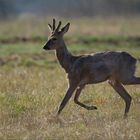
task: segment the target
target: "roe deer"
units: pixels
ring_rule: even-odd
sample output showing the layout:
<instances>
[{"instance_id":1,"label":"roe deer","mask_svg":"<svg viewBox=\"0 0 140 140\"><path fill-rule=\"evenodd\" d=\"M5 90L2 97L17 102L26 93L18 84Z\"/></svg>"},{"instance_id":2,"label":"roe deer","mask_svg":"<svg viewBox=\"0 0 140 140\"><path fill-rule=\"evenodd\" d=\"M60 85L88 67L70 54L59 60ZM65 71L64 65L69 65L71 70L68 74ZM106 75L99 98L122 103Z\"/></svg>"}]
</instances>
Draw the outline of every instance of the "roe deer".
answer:
<instances>
[{"instance_id":1,"label":"roe deer","mask_svg":"<svg viewBox=\"0 0 140 140\"><path fill-rule=\"evenodd\" d=\"M51 34L49 37L47 42L43 48L43 49L48 50L56 50L56 55L60 64L65 70L68 75L69 85L68 89L64 98L61 103L58 111L57 114L61 114L60 113L63 109L76 89L76 93L74 98L74 102L82 107L87 109L88 110L93 110L98 108L95 106L89 106L83 103L82 103L78 100L81 92L83 88L84 88L86 84L94 84L108 80L108 82L113 88L122 98L125 102L125 107L124 116L126 117L129 111L131 103L131 97L128 93L123 86L124 85L129 85L140 84L140 77L136 77L134 76L135 72L136 59L132 56L126 52L112 52L114 51L107 52L97 53L93 55L89 55L73 56L68 50L66 46L63 38L64 34L68 31L70 24L70 23L66 24L60 31L61 21L59 23L57 27L56 27L55 23L55 19L53 19L53 25L48 24L48 26L51 32Z\"/></svg>"}]
</instances>

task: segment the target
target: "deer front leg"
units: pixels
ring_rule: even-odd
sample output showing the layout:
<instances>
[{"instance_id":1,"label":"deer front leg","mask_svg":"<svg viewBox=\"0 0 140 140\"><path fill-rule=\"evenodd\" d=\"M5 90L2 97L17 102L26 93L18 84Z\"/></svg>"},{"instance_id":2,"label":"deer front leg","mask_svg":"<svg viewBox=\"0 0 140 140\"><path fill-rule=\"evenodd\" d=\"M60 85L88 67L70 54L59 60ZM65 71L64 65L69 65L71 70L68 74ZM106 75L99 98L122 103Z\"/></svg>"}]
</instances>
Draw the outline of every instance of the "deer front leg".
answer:
<instances>
[{"instance_id":1,"label":"deer front leg","mask_svg":"<svg viewBox=\"0 0 140 140\"><path fill-rule=\"evenodd\" d=\"M125 108L124 117L127 117L127 115L129 111L131 103L132 98L131 97L125 89L121 84L120 82L116 81L109 81L109 83L113 88L124 100L126 105Z\"/></svg>"},{"instance_id":2,"label":"deer front leg","mask_svg":"<svg viewBox=\"0 0 140 140\"><path fill-rule=\"evenodd\" d=\"M79 101L78 101L80 94L82 90L85 86L86 85L83 85L79 86L79 87L76 92L74 99L74 102L84 108L88 110L93 110L98 108L95 106L89 106L84 104Z\"/></svg>"},{"instance_id":3,"label":"deer front leg","mask_svg":"<svg viewBox=\"0 0 140 140\"><path fill-rule=\"evenodd\" d=\"M71 84L68 89L65 96L62 101L59 107L57 115L58 114L59 115L67 103L71 97L73 93L77 87L76 85L72 84Z\"/></svg>"}]
</instances>

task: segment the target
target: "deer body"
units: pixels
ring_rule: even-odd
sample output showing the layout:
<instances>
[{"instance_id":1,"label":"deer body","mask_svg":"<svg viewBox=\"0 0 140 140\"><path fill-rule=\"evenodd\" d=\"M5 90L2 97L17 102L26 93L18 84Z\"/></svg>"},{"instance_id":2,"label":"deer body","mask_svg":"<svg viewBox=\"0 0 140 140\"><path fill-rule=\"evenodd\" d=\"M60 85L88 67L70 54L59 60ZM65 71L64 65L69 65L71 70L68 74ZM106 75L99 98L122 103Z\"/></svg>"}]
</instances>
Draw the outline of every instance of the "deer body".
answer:
<instances>
[{"instance_id":1,"label":"deer body","mask_svg":"<svg viewBox=\"0 0 140 140\"><path fill-rule=\"evenodd\" d=\"M82 56L78 59L76 60L71 69L71 72L74 76L75 73L75 77L79 77L80 79L80 81L86 79L85 84L89 84L102 82L111 79L116 79L122 82L123 83L129 79L129 78L131 79L135 71L135 69L136 59L124 52L106 52L102 53L97 53L93 55L88 55ZM124 61L124 60L126 56L128 60Z\"/></svg>"},{"instance_id":2,"label":"deer body","mask_svg":"<svg viewBox=\"0 0 140 140\"><path fill-rule=\"evenodd\" d=\"M58 112L59 115L71 97L76 89L76 93L74 98L74 102L82 107L83 107L89 110L97 109L97 107L96 106L92 106L86 105L82 103L79 101L79 97L83 88L88 84L94 84L102 82L108 80L108 82L120 96L124 99L125 103L125 111L124 115L126 116L129 110L131 103L131 97L124 88L122 84L127 85L140 84L140 77L136 77L134 76L135 72L136 59L132 56L126 52L112 52L114 51L99 53L89 55L73 56L68 50L63 39L63 35L68 31L69 27L69 23L65 26L59 32L59 30L61 23L60 21L59 24L57 28L55 28L55 20L53 20L53 25L52 27L49 23L49 27L51 30L51 35L48 40L44 47L45 50L56 50L56 55L60 64L65 70L68 75L69 83L69 87L64 98L61 103Z\"/></svg>"}]
</instances>

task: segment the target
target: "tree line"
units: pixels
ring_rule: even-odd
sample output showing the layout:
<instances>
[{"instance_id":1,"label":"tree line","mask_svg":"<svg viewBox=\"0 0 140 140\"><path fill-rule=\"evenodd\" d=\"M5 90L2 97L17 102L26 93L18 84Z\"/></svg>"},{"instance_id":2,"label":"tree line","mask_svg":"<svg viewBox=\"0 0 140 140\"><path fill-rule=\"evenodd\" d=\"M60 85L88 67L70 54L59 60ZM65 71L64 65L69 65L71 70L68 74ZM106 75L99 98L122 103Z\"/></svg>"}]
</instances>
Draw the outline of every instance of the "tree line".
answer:
<instances>
[{"instance_id":1,"label":"tree line","mask_svg":"<svg viewBox=\"0 0 140 140\"><path fill-rule=\"evenodd\" d=\"M31 13L43 15L48 16L48 15L52 15L65 16L65 17L70 16L87 16L106 15L127 15L140 14L140 0L0 0L0 18L8 18L12 16L16 16L26 12Z\"/></svg>"}]
</instances>

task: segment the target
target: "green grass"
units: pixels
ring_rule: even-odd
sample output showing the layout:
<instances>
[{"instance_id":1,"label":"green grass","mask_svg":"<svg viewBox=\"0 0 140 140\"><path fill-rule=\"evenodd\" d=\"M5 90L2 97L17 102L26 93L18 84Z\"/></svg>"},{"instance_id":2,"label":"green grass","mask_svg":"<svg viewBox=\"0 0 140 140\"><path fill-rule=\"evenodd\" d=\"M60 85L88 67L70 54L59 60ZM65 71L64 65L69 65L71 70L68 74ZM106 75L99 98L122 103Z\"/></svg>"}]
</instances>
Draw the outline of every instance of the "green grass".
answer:
<instances>
[{"instance_id":1,"label":"green grass","mask_svg":"<svg viewBox=\"0 0 140 140\"><path fill-rule=\"evenodd\" d=\"M17 54L30 53L28 54L41 53L42 49L41 50L41 45L43 48L43 44L39 43L41 44L31 43L18 43L16 44L1 44L0 47L1 52L0 50L0 55L4 55Z\"/></svg>"},{"instance_id":2,"label":"green grass","mask_svg":"<svg viewBox=\"0 0 140 140\"><path fill-rule=\"evenodd\" d=\"M56 65L58 65L57 62L56 58L54 54L54 51L45 52L42 48L43 47L42 43L18 43L16 44L4 44L0 45L0 64L4 67L31 67L33 66L43 68L43 67L49 69L55 69ZM75 55L85 54L92 53L100 52L105 51L127 51L138 59L140 59L140 54L139 56L140 49L139 47L134 45L135 46L123 45L117 45L98 43L93 43L89 45L88 45L80 43L78 44L69 44L69 50Z\"/></svg>"},{"instance_id":3,"label":"green grass","mask_svg":"<svg viewBox=\"0 0 140 140\"><path fill-rule=\"evenodd\" d=\"M107 82L94 85L90 85L85 88L80 96L80 100L85 103L97 106L98 110L92 111L88 111L75 104L72 98L59 117L56 116L56 112L61 101L64 96L67 89L67 79L64 71L57 62L56 58L53 51L45 52L42 48L46 40L42 39L36 42L30 41L26 42L4 43L0 43L0 65L1 63L0 72L0 140L36 140L61 139L88 140L92 139L95 140L140 140L140 135L139 131L140 125L140 86L125 86L127 90L133 98L132 105L127 119L123 120L124 103L117 93L111 88ZM69 49L74 55L93 53L105 51L126 51L128 52L140 60L140 55L139 38L137 41L137 33L136 29L127 36L115 34L117 32L112 31L112 21L102 23L99 19L90 23L102 28L103 29L106 24L108 29L111 24L110 33L104 37L102 34L84 36L82 35L74 35L74 31L77 33L78 27L70 33L71 35L66 37L66 41ZM6 27L10 28L9 24L15 27L20 25L21 21L17 23L8 23L4 25L1 24L1 28L3 33L8 31L2 27ZM22 29L13 30L9 38L13 39L15 35L25 31ZM38 26L32 25L34 26L28 31L31 38L35 37L31 33L38 31L33 29ZM81 27L85 27L88 22L81 23L81 20L72 22L74 23L78 22ZM136 75L140 76L140 65L138 62ZM130 28L130 24L128 22L125 29ZM86 33L85 28L80 31ZM27 22L28 28L29 29L30 22ZM4 34L0 35L5 39ZM114 36L110 34L114 32ZM95 29L97 33L99 30ZM38 25L42 24L37 22ZM40 36L44 36L41 33ZM116 25L120 27L121 25Z\"/></svg>"}]
</instances>

